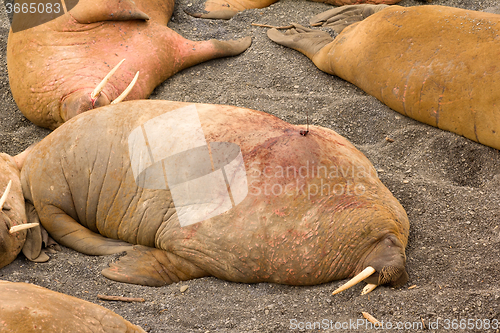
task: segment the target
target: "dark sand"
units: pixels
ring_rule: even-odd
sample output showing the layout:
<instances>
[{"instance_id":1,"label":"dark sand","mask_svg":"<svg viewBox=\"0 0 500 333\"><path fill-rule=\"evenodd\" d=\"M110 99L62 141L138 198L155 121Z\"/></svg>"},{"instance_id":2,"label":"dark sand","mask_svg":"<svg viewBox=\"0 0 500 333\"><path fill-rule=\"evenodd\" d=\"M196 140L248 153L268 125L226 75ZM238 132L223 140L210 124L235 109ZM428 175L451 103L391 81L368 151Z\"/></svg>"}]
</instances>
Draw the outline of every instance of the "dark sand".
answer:
<instances>
[{"instance_id":1,"label":"dark sand","mask_svg":"<svg viewBox=\"0 0 500 333\"><path fill-rule=\"evenodd\" d=\"M229 21L210 21L188 17L182 10L191 0L183 0L178 3L170 26L187 38L198 40L213 38L229 39L251 35L254 43L245 53L237 57L211 61L180 72L158 88L150 98L235 105L265 111L294 124L305 123L307 110L311 123L333 129L353 142L374 164L383 182L396 196L407 211L411 225L407 257L408 283L398 290L380 286L368 296L360 296L362 284L333 297L330 293L343 282L338 281L314 287L295 287L264 283L248 285L223 281L215 278L202 278L158 288L136 286L110 281L99 274L114 257L90 257L65 248L43 264L29 263L22 254L10 265L0 270L0 279L29 282L106 306L149 332L289 332L294 318L297 322L354 321L362 318L361 311L367 311L381 321L410 325L424 321L426 327L439 320L439 329L424 330L428 332L453 332L452 322L500 319L500 152L456 135L418 123L395 112L351 84L320 71L302 54L274 43L267 38L266 29L250 26L252 22L280 25L296 22L307 25L310 17L331 7L327 5L306 1L282 0L268 8L241 13ZM0 151L16 154L49 132L28 122L18 110L9 89L6 61L8 25L2 13L0 33L0 96L3 102L0 108ZM481 10L497 4L497 0L436 0L434 4ZM146 298L144 303L105 302L97 299L96 294L120 295ZM422 4L413 0L403 0L400 5L411 6ZM365 327L349 328L341 332L365 332ZM404 329L396 331L419 332L423 329ZM190 286L185 293L179 292L182 285ZM466 329L461 332L486 331L479 329ZM385 137L393 138L393 143L386 142Z\"/></svg>"}]
</instances>

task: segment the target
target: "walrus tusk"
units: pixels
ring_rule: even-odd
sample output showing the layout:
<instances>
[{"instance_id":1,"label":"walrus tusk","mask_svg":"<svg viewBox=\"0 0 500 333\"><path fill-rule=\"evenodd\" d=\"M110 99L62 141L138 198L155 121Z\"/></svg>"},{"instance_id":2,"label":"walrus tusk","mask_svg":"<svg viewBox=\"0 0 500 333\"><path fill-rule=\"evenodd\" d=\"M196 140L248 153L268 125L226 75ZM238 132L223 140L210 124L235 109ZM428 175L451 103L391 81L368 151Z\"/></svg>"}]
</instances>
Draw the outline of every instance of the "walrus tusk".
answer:
<instances>
[{"instance_id":1,"label":"walrus tusk","mask_svg":"<svg viewBox=\"0 0 500 333\"><path fill-rule=\"evenodd\" d=\"M1 198L0 199L0 210L2 209L4 204L6 200L12 184L12 180L9 180L9 183L8 183L6 188Z\"/></svg>"},{"instance_id":2,"label":"walrus tusk","mask_svg":"<svg viewBox=\"0 0 500 333\"><path fill-rule=\"evenodd\" d=\"M375 289L378 285L376 284L367 284L363 289L361 293L361 295L365 295L369 293Z\"/></svg>"},{"instance_id":3,"label":"walrus tusk","mask_svg":"<svg viewBox=\"0 0 500 333\"><path fill-rule=\"evenodd\" d=\"M331 294L334 295L343 291L353 286L372 275L372 274L376 272L376 271L373 267L369 266L368 266L361 272L346 283L337 289Z\"/></svg>"},{"instance_id":4,"label":"walrus tusk","mask_svg":"<svg viewBox=\"0 0 500 333\"><path fill-rule=\"evenodd\" d=\"M127 97L127 96L133 88L138 79L139 74L139 70L127 88L114 100L109 104L116 104L120 102Z\"/></svg>"},{"instance_id":5,"label":"walrus tusk","mask_svg":"<svg viewBox=\"0 0 500 333\"><path fill-rule=\"evenodd\" d=\"M111 77L121 65L125 60L126 59L123 59L111 70L97 86L91 94L91 98L94 99L96 99L99 95L104 87L108 82Z\"/></svg>"},{"instance_id":6,"label":"walrus tusk","mask_svg":"<svg viewBox=\"0 0 500 333\"><path fill-rule=\"evenodd\" d=\"M10 228L9 233L12 234L16 232L18 232L22 230L29 229L35 227L39 225L39 223L27 223L25 224L17 225Z\"/></svg>"},{"instance_id":7,"label":"walrus tusk","mask_svg":"<svg viewBox=\"0 0 500 333\"><path fill-rule=\"evenodd\" d=\"M366 312L362 312L363 317L369 321L371 323L375 325L381 325L381 323L374 317L370 314Z\"/></svg>"}]
</instances>

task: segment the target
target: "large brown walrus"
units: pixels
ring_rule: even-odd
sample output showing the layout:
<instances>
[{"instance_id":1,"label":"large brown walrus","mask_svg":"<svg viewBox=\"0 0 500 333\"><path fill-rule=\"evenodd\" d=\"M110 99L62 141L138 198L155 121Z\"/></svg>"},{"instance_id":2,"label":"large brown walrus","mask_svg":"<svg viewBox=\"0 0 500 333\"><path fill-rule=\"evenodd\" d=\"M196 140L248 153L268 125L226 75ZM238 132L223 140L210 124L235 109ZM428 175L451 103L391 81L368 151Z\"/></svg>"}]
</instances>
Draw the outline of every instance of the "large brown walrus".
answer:
<instances>
[{"instance_id":1,"label":"large brown walrus","mask_svg":"<svg viewBox=\"0 0 500 333\"><path fill-rule=\"evenodd\" d=\"M19 108L28 119L37 125L51 129L58 127L65 121L80 113L115 101L133 80L136 73L140 72L137 81L126 99L143 99L148 97L156 86L180 70L214 58L236 55L248 48L251 42L250 37L234 41L211 40L198 42L185 39L166 26L174 9L174 0L142 0L134 2L127 0L80 0L77 5L65 14L47 23L17 32L10 31L7 52L9 79L13 96ZM118 63L126 59L102 89L96 87Z\"/></svg>"},{"instance_id":2,"label":"large brown walrus","mask_svg":"<svg viewBox=\"0 0 500 333\"><path fill-rule=\"evenodd\" d=\"M409 230L409 223L404 209L380 181L367 158L345 139L329 129L312 126L307 134L304 126L295 126L262 112L229 106L160 101L129 101L87 112L67 122L36 145L27 157L21 172L21 182L26 199L33 203L43 226L58 243L89 255L102 255L127 251L127 255L102 272L106 276L116 281L155 286L206 276L247 283L268 282L295 285L314 285L358 275L356 281L367 279L369 289L381 284L401 285L407 281L405 249Z\"/></svg>"},{"instance_id":3,"label":"large brown walrus","mask_svg":"<svg viewBox=\"0 0 500 333\"><path fill-rule=\"evenodd\" d=\"M185 12L195 17L211 19L230 19L239 12L250 9L264 8L278 1L279 0L207 0L202 3L197 3L185 9ZM389 5L398 3L402 0L312 0L312 1L325 3L337 6L360 4L385 4Z\"/></svg>"},{"instance_id":4,"label":"large brown walrus","mask_svg":"<svg viewBox=\"0 0 500 333\"><path fill-rule=\"evenodd\" d=\"M89 332L116 333L146 333L143 329L129 322L119 315L110 310L98 305L70 296L27 283L16 283L0 280L0 331L4 333L60 332L85 333Z\"/></svg>"},{"instance_id":5,"label":"large brown walrus","mask_svg":"<svg viewBox=\"0 0 500 333\"><path fill-rule=\"evenodd\" d=\"M275 29L268 30L268 35L273 41L300 51L312 60L317 67L323 71L340 77L356 85L394 110L419 121L463 136L493 148L500 149L500 74L498 61L500 54L500 15L440 6L427 6L413 7L361 5L335 9L318 15L311 20L312 25L330 24L341 32L334 40L328 32L309 29L298 25L284 35ZM352 23L351 17L367 18L344 28L344 22Z\"/></svg>"}]
</instances>

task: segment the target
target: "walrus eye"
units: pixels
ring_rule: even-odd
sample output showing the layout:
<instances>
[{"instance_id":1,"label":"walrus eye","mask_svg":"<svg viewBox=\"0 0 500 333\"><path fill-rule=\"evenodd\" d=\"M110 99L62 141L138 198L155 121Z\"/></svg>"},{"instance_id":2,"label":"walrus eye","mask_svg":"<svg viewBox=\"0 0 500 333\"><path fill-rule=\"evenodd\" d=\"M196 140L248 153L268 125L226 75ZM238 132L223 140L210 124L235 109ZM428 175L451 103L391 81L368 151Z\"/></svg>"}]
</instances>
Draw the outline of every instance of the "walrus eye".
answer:
<instances>
[{"instance_id":1,"label":"walrus eye","mask_svg":"<svg viewBox=\"0 0 500 333\"><path fill-rule=\"evenodd\" d=\"M0 199L0 210L3 210L4 205L10 190L12 184L12 180L9 180L9 182L1 198ZM6 210L8 210L7 208Z\"/></svg>"}]
</instances>

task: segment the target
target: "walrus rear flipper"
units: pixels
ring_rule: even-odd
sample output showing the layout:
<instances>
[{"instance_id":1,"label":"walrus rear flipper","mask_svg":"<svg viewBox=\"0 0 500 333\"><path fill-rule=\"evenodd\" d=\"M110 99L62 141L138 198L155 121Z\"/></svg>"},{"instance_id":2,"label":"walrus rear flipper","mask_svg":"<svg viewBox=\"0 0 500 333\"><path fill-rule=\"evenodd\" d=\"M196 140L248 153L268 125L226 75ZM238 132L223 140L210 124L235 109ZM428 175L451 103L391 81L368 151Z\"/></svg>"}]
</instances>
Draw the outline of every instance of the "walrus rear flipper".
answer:
<instances>
[{"instance_id":1,"label":"walrus rear flipper","mask_svg":"<svg viewBox=\"0 0 500 333\"><path fill-rule=\"evenodd\" d=\"M79 0L78 4L69 12L79 23L86 24L104 21L116 21L139 20L149 20L149 16L139 9L132 1L128 0L115 1L111 0Z\"/></svg>"},{"instance_id":2,"label":"walrus rear flipper","mask_svg":"<svg viewBox=\"0 0 500 333\"><path fill-rule=\"evenodd\" d=\"M361 21L374 14L390 6L384 4L378 5L362 4L360 5L351 5L332 9L314 16L310 21L311 26L327 26L333 29L335 32L340 33L348 26Z\"/></svg>"},{"instance_id":3,"label":"walrus rear flipper","mask_svg":"<svg viewBox=\"0 0 500 333\"><path fill-rule=\"evenodd\" d=\"M320 67L321 63L317 63L314 58L320 50L333 41L333 39L328 32L306 28L293 22L294 29L289 30L284 34L273 28L267 32L268 37L275 42L281 45L289 47L302 53L312 60L316 66Z\"/></svg>"},{"instance_id":4,"label":"walrus rear flipper","mask_svg":"<svg viewBox=\"0 0 500 333\"><path fill-rule=\"evenodd\" d=\"M149 286L161 286L185 280L206 276L208 275L201 269L189 262L171 253L161 250L144 246L134 246L132 250L127 251L127 255L120 258L117 262L110 264L110 267L103 270L102 274L109 279L121 282Z\"/></svg>"},{"instance_id":5,"label":"walrus rear flipper","mask_svg":"<svg viewBox=\"0 0 500 333\"><path fill-rule=\"evenodd\" d=\"M188 14L194 17L212 19L223 19L227 20L231 18L240 11L247 9L264 8L277 1L277 0L208 0L202 4L195 4L191 7L186 8L184 11Z\"/></svg>"}]
</instances>

